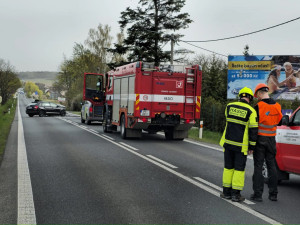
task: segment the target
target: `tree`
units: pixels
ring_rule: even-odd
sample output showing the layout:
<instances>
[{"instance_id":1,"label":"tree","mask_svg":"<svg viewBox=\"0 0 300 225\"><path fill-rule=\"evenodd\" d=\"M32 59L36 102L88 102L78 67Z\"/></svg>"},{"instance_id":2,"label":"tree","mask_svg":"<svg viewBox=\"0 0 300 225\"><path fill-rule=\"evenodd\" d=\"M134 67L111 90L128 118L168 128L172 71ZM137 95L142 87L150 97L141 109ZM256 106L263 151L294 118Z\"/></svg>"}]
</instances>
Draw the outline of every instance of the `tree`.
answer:
<instances>
[{"instance_id":1,"label":"tree","mask_svg":"<svg viewBox=\"0 0 300 225\"><path fill-rule=\"evenodd\" d=\"M111 51L122 55L129 51L128 59L131 61L139 61L139 60L155 62L156 67L162 61L170 61L170 53L163 52L162 47L164 44L170 40L170 36L165 35L165 32L170 31L174 31L186 28L192 21L189 17L188 13L180 13L180 11L185 4L185 0L140 0L136 9L131 9L129 6L125 11L121 12L121 18L119 22L121 29L124 30L127 26L127 37L125 38L123 46L115 45L115 49L111 49ZM178 34L171 34L172 37L175 42L184 35Z\"/></svg>"},{"instance_id":2,"label":"tree","mask_svg":"<svg viewBox=\"0 0 300 225\"><path fill-rule=\"evenodd\" d=\"M216 100L223 102L227 101L227 62L221 58L220 58L215 55L208 56L202 55L197 55L191 62L190 64L198 64L202 66L202 98L204 102L207 97L212 97Z\"/></svg>"},{"instance_id":3,"label":"tree","mask_svg":"<svg viewBox=\"0 0 300 225\"><path fill-rule=\"evenodd\" d=\"M2 103L0 104L4 105L11 96L15 93L17 89L21 87L21 82L17 75L14 71L14 68L8 63L10 62L6 62L2 59L0 59L0 96L2 96Z\"/></svg>"},{"instance_id":4,"label":"tree","mask_svg":"<svg viewBox=\"0 0 300 225\"><path fill-rule=\"evenodd\" d=\"M102 26L102 24L99 24L97 28L98 29L90 29L89 31L89 35L85 42L92 54L93 52L98 58L99 56L99 67L100 71L104 73L108 68L107 68L106 64L108 60L108 54L107 49L111 47L112 36L110 34L111 29L108 25Z\"/></svg>"},{"instance_id":5,"label":"tree","mask_svg":"<svg viewBox=\"0 0 300 225\"><path fill-rule=\"evenodd\" d=\"M25 91L28 98L30 98L31 97L33 93L37 92L37 94L39 97L39 99L42 99L43 95L43 93L36 84L30 81L29 81L25 83L24 90Z\"/></svg>"},{"instance_id":6,"label":"tree","mask_svg":"<svg viewBox=\"0 0 300 225\"><path fill-rule=\"evenodd\" d=\"M243 55L245 56L249 56L249 46L247 45L245 45Z\"/></svg>"},{"instance_id":7,"label":"tree","mask_svg":"<svg viewBox=\"0 0 300 225\"><path fill-rule=\"evenodd\" d=\"M69 60L65 57L60 67L60 71L56 79L55 84L55 89L60 91L65 90L66 92L66 97L67 107L72 110L80 108L80 103L82 99L83 78L83 74L86 72L95 73L99 72L104 73L108 68L106 62L110 60L110 55L106 50L111 47L111 42L112 38L110 35L110 27L106 25L104 26L100 24L96 29L90 29L89 33L84 45L76 42L73 48L73 55Z\"/></svg>"}]
</instances>

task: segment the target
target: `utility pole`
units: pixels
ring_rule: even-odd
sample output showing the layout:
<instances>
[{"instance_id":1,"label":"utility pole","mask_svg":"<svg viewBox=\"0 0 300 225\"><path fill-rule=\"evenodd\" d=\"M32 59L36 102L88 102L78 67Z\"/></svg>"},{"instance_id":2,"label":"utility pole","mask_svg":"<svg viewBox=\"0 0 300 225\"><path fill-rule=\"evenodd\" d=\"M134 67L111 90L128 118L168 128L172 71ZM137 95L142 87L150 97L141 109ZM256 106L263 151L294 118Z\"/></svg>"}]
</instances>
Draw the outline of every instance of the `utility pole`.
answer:
<instances>
[{"instance_id":1,"label":"utility pole","mask_svg":"<svg viewBox=\"0 0 300 225\"><path fill-rule=\"evenodd\" d=\"M175 43L173 34L169 37L171 37L171 62L170 60L171 64L172 65L173 65L174 53L174 41Z\"/></svg>"}]
</instances>

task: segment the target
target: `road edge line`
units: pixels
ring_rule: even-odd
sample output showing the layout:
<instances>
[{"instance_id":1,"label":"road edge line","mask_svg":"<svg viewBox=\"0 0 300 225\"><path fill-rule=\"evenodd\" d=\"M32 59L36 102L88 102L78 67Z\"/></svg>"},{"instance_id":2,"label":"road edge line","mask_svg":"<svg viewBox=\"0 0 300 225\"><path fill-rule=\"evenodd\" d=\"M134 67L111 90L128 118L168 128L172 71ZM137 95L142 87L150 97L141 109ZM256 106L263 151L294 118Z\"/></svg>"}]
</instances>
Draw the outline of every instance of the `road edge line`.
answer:
<instances>
[{"instance_id":1,"label":"road edge line","mask_svg":"<svg viewBox=\"0 0 300 225\"><path fill-rule=\"evenodd\" d=\"M18 174L18 207L17 224L36 224L36 217L34 204L33 199L33 195L29 170L27 156L25 141L23 125L20 110L19 96L18 98L18 139L17 164L18 170L17 168Z\"/></svg>"}]
</instances>

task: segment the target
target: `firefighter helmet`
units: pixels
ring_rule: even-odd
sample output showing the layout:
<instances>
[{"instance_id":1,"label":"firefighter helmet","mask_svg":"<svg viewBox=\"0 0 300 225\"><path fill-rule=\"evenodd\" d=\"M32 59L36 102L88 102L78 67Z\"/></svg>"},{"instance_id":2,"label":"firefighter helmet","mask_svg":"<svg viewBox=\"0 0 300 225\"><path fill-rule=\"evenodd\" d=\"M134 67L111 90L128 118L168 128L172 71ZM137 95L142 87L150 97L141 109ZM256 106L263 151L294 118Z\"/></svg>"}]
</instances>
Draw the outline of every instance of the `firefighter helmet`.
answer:
<instances>
[{"instance_id":1,"label":"firefighter helmet","mask_svg":"<svg viewBox=\"0 0 300 225\"><path fill-rule=\"evenodd\" d=\"M268 91L269 89L269 88L266 84L262 83L260 83L256 86L254 94L255 99L256 97L257 99L257 93L259 90L263 90Z\"/></svg>"},{"instance_id":2,"label":"firefighter helmet","mask_svg":"<svg viewBox=\"0 0 300 225\"><path fill-rule=\"evenodd\" d=\"M239 92L239 97L241 98L245 97L249 98L250 102L253 100L253 93L251 89L247 87L242 88Z\"/></svg>"}]
</instances>

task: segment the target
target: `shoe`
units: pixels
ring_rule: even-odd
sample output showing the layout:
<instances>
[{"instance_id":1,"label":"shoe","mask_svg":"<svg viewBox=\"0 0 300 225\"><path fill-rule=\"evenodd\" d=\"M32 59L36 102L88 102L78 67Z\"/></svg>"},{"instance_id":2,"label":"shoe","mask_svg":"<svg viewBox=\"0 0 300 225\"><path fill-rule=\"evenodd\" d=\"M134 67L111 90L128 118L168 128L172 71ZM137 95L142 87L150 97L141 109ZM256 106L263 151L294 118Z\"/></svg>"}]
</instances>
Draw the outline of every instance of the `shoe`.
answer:
<instances>
[{"instance_id":1,"label":"shoe","mask_svg":"<svg viewBox=\"0 0 300 225\"><path fill-rule=\"evenodd\" d=\"M268 196L269 200L273 201L277 201L277 195L269 195L269 198Z\"/></svg>"},{"instance_id":2,"label":"shoe","mask_svg":"<svg viewBox=\"0 0 300 225\"><path fill-rule=\"evenodd\" d=\"M243 202L245 199L246 198L240 195L233 195L232 197L232 201L235 202Z\"/></svg>"},{"instance_id":3,"label":"shoe","mask_svg":"<svg viewBox=\"0 0 300 225\"><path fill-rule=\"evenodd\" d=\"M231 199L233 197L230 195L225 195L224 193L220 193L220 197L226 199Z\"/></svg>"},{"instance_id":4,"label":"shoe","mask_svg":"<svg viewBox=\"0 0 300 225\"><path fill-rule=\"evenodd\" d=\"M262 202L263 201L261 196L258 196L254 194L251 194L250 199L257 202Z\"/></svg>"}]
</instances>

